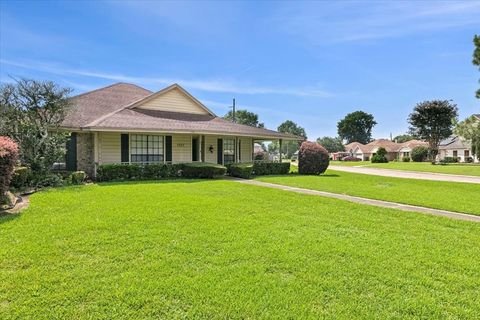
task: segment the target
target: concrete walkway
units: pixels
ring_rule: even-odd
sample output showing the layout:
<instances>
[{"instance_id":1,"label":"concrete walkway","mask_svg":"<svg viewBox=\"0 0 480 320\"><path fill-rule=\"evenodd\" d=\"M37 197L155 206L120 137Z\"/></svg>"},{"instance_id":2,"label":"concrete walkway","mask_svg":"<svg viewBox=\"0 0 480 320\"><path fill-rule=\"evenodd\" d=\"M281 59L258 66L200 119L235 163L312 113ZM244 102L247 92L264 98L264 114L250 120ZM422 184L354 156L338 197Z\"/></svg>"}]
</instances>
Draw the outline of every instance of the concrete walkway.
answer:
<instances>
[{"instance_id":1,"label":"concrete walkway","mask_svg":"<svg viewBox=\"0 0 480 320\"><path fill-rule=\"evenodd\" d=\"M314 195L343 200L363 204L406 211L415 212L447 217L459 220L471 221L476 222L480 222L480 216L471 215L443 210L429 208L379 200L370 199L359 197L346 195L314 190L281 185L254 180L248 180L237 178L226 178L244 184L260 186L289 191L303 194Z\"/></svg>"},{"instance_id":2,"label":"concrete walkway","mask_svg":"<svg viewBox=\"0 0 480 320\"><path fill-rule=\"evenodd\" d=\"M454 182L471 183L480 184L480 176L470 176L436 173L419 172L413 171L408 171L388 169L374 168L354 166L338 166L332 165L327 168L329 169L339 171L363 174L402 178L417 179L428 180L441 181Z\"/></svg>"}]
</instances>

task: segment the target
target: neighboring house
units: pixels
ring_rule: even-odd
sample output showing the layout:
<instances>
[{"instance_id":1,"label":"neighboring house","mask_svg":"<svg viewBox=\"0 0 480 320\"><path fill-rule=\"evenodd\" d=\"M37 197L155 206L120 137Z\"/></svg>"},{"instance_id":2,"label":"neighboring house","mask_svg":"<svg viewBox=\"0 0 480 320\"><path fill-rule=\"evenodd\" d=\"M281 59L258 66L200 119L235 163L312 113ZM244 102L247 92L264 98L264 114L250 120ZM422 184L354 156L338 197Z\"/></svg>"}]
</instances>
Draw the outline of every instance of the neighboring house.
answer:
<instances>
[{"instance_id":1,"label":"neighboring house","mask_svg":"<svg viewBox=\"0 0 480 320\"><path fill-rule=\"evenodd\" d=\"M477 155L474 155L471 148L471 142L464 140L458 136L452 136L442 141L439 146L439 153L437 157L439 161L446 157L450 157L457 158L461 162L469 162L465 159L470 158L475 162L479 162ZM480 114L474 114L473 116L477 118L480 122Z\"/></svg>"},{"instance_id":2,"label":"neighboring house","mask_svg":"<svg viewBox=\"0 0 480 320\"><path fill-rule=\"evenodd\" d=\"M462 140L459 136L453 136L444 140L440 143L439 148L438 160L441 160L447 157L457 158L459 162L472 162L466 158L471 158L471 161L478 162L477 157L472 153L471 146L470 142Z\"/></svg>"},{"instance_id":3,"label":"neighboring house","mask_svg":"<svg viewBox=\"0 0 480 320\"><path fill-rule=\"evenodd\" d=\"M375 155L379 148L382 147L387 151L386 158L390 161L397 159L400 160L404 157L409 157L412 149L418 146L428 146L428 143L418 140L412 140L402 143L397 143L393 141L386 139L377 139L365 145L358 142L353 142L345 146L346 151L352 156L356 157L364 161L369 161L373 155Z\"/></svg>"},{"instance_id":4,"label":"neighboring house","mask_svg":"<svg viewBox=\"0 0 480 320\"><path fill-rule=\"evenodd\" d=\"M113 163L161 163L206 162L222 164L252 161L254 141L259 140L298 140L298 137L270 130L232 123L217 116L199 101L177 84L172 85L157 92L153 92L132 84L119 83L82 94L72 98L74 108L62 124L63 129L72 132L71 137L67 144L66 170L82 170L95 177L97 165Z\"/></svg>"}]
</instances>

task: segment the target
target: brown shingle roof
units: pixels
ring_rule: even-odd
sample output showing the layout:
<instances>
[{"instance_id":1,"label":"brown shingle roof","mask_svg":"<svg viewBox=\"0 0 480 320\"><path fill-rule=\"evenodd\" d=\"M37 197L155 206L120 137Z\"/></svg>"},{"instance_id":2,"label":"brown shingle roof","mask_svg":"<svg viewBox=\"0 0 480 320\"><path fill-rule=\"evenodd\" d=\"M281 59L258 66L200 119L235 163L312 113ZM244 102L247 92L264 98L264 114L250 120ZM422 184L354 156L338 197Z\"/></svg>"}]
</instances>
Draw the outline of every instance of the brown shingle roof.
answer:
<instances>
[{"instance_id":1,"label":"brown shingle roof","mask_svg":"<svg viewBox=\"0 0 480 320\"><path fill-rule=\"evenodd\" d=\"M122 83L117 83L112 85L72 97L73 108L62 124L65 127L71 127L75 128L84 127L96 120L111 113L121 109L126 106L136 101L152 94L152 92L148 90L132 84Z\"/></svg>"},{"instance_id":2,"label":"brown shingle roof","mask_svg":"<svg viewBox=\"0 0 480 320\"><path fill-rule=\"evenodd\" d=\"M204 115L185 113L150 110L135 108L128 108L134 103L154 94L150 91L132 84L118 83L113 85L76 96L72 98L75 107L65 120L63 126L69 128L80 128L86 130L139 131L147 131L207 134L243 135L261 138L288 139L303 140L300 138L289 134L285 134L270 130L233 123L213 115Z\"/></svg>"},{"instance_id":3,"label":"brown shingle roof","mask_svg":"<svg viewBox=\"0 0 480 320\"><path fill-rule=\"evenodd\" d=\"M365 145L357 142L353 142L345 146L347 150L354 149L358 146L363 153L370 153L374 152L376 148L382 147L386 149L387 152L398 152L402 148L406 147L407 148L413 148L417 146L428 146L428 143L418 140L411 140L404 143L397 143L387 139L377 139Z\"/></svg>"}]
</instances>

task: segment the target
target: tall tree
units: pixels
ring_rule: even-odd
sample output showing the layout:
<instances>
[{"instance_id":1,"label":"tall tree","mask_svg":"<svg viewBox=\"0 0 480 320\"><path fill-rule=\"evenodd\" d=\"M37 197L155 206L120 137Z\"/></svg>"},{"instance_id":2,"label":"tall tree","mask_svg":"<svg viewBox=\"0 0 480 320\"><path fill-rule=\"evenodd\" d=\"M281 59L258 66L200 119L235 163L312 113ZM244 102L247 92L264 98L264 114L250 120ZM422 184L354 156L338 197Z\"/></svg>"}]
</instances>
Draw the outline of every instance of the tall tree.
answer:
<instances>
[{"instance_id":1,"label":"tall tree","mask_svg":"<svg viewBox=\"0 0 480 320\"><path fill-rule=\"evenodd\" d=\"M473 41L475 48L474 50L472 63L477 66L479 66L479 71L480 69L480 36L476 35L475 34ZM476 97L480 99L480 90L479 88L476 92Z\"/></svg>"},{"instance_id":2,"label":"tall tree","mask_svg":"<svg viewBox=\"0 0 480 320\"><path fill-rule=\"evenodd\" d=\"M414 139L417 138L410 134L401 134L403 135L398 135L393 138L393 141L396 141L398 143L403 143Z\"/></svg>"},{"instance_id":3,"label":"tall tree","mask_svg":"<svg viewBox=\"0 0 480 320\"><path fill-rule=\"evenodd\" d=\"M465 140L471 143L471 147L473 155L475 155L480 161L480 119L475 117L476 116L472 116L458 123L457 122L454 132L461 137L461 139Z\"/></svg>"},{"instance_id":4,"label":"tall tree","mask_svg":"<svg viewBox=\"0 0 480 320\"><path fill-rule=\"evenodd\" d=\"M366 113L362 111L358 111L351 113L347 114L344 119L340 120L337 125L338 134L341 139L345 140L347 144L353 142L359 142L365 144L369 143L371 140L372 129L377 123L374 119L373 115Z\"/></svg>"},{"instance_id":5,"label":"tall tree","mask_svg":"<svg viewBox=\"0 0 480 320\"><path fill-rule=\"evenodd\" d=\"M429 149L432 162L434 162L438 152L438 147L441 141L442 140L448 138L452 133L453 126L458 116L458 109L456 105L447 100L433 100L419 103L415 106L413 112L409 115L410 133L423 139L429 143Z\"/></svg>"},{"instance_id":6,"label":"tall tree","mask_svg":"<svg viewBox=\"0 0 480 320\"><path fill-rule=\"evenodd\" d=\"M277 131L284 133L287 133L301 137L305 140L307 137L305 129L289 119L278 126ZM282 145L282 153L286 155L287 158L291 158L291 157L299 148L299 143L296 141L285 141ZM279 149L279 145L278 141L273 141L268 147L269 152L277 152Z\"/></svg>"},{"instance_id":7,"label":"tall tree","mask_svg":"<svg viewBox=\"0 0 480 320\"><path fill-rule=\"evenodd\" d=\"M29 166L39 179L49 173L52 164L65 154L65 144L68 134L60 131L59 127L66 115L70 107L70 101L68 97L72 89L60 87L53 82L22 79L13 84L3 84L0 88L0 119L1 117L0 135L5 135L15 140L20 146L20 161Z\"/></svg>"},{"instance_id":8,"label":"tall tree","mask_svg":"<svg viewBox=\"0 0 480 320\"><path fill-rule=\"evenodd\" d=\"M326 137L317 138L317 143L323 146L330 153L345 151L345 147L344 146L341 138L339 137L332 137L324 136Z\"/></svg>"},{"instance_id":9,"label":"tall tree","mask_svg":"<svg viewBox=\"0 0 480 320\"><path fill-rule=\"evenodd\" d=\"M235 122L240 124L247 125L254 127L264 128L264 123L260 123L258 115L252 112L245 110L237 110L235 113ZM233 119L233 111L231 110L222 118L232 121Z\"/></svg>"}]
</instances>

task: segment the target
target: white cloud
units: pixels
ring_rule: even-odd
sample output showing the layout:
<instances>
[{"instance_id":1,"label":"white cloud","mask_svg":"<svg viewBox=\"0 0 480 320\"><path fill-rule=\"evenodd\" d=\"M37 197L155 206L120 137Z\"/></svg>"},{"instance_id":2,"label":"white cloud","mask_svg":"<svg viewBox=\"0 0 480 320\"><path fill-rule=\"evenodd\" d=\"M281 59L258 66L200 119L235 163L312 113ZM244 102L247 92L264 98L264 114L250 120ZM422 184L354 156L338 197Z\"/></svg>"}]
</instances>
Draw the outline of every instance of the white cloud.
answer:
<instances>
[{"instance_id":1,"label":"white cloud","mask_svg":"<svg viewBox=\"0 0 480 320\"><path fill-rule=\"evenodd\" d=\"M121 74L70 68L48 63L30 62L21 62L4 59L0 59L0 63L11 66L65 76L75 76L105 79L114 81L134 83L140 85L156 86L161 85L169 85L173 83L177 83L188 88L211 92L233 93L240 94L270 94L300 96L320 97L324 98L333 96L333 94L320 88L310 86L299 88L284 87L286 88L260 86L249 84L241 84L222 79L208 80L198 80L174 78L144 77L132 76Z\"/></svg>"},{"instance_id":2,"label":"white cloud","mask_svg":"<svg viewBox=\"0 0 480 320\"><path fill-rule=\"evenodd\" d=\"M441 2L437 1L421 1L371 2L346 2L324 3L318 6L313 6L309 4L292 7L288 5L284 7L272 18L272 22L280 26L284 32L314 44L320 44L367 41L433 32L454 28L480 26L480 2L474 1Z\"/></svg>"}]
</instances>

